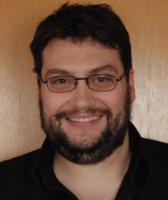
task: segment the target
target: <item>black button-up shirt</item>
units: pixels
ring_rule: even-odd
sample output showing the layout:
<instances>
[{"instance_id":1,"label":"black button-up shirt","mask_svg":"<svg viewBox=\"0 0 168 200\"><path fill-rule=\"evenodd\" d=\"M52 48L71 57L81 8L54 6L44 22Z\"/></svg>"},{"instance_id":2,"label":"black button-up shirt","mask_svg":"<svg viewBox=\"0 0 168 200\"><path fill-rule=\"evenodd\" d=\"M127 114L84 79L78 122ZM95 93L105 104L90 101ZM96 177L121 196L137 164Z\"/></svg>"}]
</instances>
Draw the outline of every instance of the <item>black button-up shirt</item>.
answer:
<instances>
[{"instance_id":1,"label":"black button-up shirt","mask_svg":"<svg viewBox=\"0 0 168 200\"><path fill-rule=\"evenodd\" d=\"M129 129L129 141L132 153L132 157L130 165L128 171L125 176L122 182L121 186L117 195L116 200L128 200L135 199L135 198L139 191L144 185L147 179L149 174L149 170L148 159L145 153L141 147L141 139L139 135L136 131L134 127L131 125ZM47 141L45 141L38 159L36 163L34 174L34 178L38 185L41 189L49 198L50 199L57 199L59 195L59 199L77 200L77 196L76 198L68 189L63 186L55 176L55 175L52 168L53 165L54 151Z\"/></svg>"},{"instance_id":2,"label":"black button-up shirt","mask_svg":"<svg viewBox=\"0 0 168 200\"><path fill-rule=\"evenodd\" d=\"M63 185L60 182L55 175L53 169L53 162L55 151L49 144L47 140L46 140L40 149L22 156L0 163L0 200L45 200L77 200L77 197ZM115 200L164 200L168 199L168 144L147 139L141 138L134 126L130 122L129 131L129 142L132 153L131 161L127 172L123 179Z\"/></svg>"}]
</instances>

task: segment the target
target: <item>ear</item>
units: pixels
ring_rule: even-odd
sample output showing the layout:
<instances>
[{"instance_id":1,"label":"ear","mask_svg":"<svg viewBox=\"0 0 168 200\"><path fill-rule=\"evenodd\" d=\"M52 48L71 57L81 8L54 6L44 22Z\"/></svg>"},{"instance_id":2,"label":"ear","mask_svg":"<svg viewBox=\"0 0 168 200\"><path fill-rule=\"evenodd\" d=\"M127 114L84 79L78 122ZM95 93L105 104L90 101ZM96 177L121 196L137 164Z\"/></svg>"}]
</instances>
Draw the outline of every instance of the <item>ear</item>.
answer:
<instances>
[{"instance_id":1,"label":"ear","mask_svg":"<svg viewBox=\"0 0 168 200\"><path fill-rule=\"evenodd\" d=\"M131 103L133 103L135 99L135 93L134 78L134 70L131 68L129 72L128 87L129 87L130 99Z\"/></svg>"}]
</instances>

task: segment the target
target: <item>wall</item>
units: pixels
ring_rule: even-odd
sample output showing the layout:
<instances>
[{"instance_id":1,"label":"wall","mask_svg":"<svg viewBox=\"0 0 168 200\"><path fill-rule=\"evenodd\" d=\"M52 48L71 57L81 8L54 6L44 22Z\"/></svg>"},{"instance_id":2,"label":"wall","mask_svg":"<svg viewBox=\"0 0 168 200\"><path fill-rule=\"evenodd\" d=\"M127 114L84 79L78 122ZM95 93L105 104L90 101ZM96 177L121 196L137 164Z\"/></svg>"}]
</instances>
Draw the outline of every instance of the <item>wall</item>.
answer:
<instances>
[{"instance_id":1,"label":"wall","mask_svg":"<svg viewBox=\"0 0 168 200\"><path fill-rule=\"evenodd\" d=\"M27 1L23 0L0 0L0 107L0 128L1 132L0 137L0 160L8 159L14 156L19 155L39 147L44 139L44 135L40 128L37 97L38 97L35 75L32 72L33 64L29 49L29 45L36 27L39 21L49 14L65 1L59 0L31 0ZM110 3L119 14L125 23L130 33L133 49L133 65L135 70L136 96L136 101L133 110L133 121L143 136L168 142L168 116L167 118L168 108L167 104L168 94L167 88L168 86L168 30L168 0L140 0L118 0L98 1L80 1L83 2L97 2L95 3L105 2Z\"/></svg>"}]
</instances>

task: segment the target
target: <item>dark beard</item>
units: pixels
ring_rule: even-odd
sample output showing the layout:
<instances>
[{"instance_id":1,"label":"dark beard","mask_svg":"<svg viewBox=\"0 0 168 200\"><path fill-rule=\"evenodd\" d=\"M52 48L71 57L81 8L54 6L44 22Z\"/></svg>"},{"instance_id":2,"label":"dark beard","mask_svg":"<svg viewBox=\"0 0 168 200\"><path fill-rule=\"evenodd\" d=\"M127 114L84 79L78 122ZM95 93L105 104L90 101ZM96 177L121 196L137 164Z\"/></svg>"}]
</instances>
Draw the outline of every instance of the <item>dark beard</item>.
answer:
<instances>
[{"instance_id":1,"label":"dark beard","mask_svg":"<svg viewBox=\"0 0 168 200\"><path fill-rule=\"evenodd\" d=\"M51 144L55 148L57 153L58 153L67 159L75 163L80 164L95 164L105 159L118 147L122 145L125 137L130 119L131 105L129 97L129 91L125 97L124 106L123 104L124 110L124 114L118 114L114 119L112 113L108 109L100 110L92 108L87 108L87 112L94 113L98 112L106 115L107 119L107 124L105 129L101 131L101 136L91 145L86 147L82 147L78 144L74 144L73 141L70 141L66 134L62 129L59 121L72 113L78 112L77 110L75 111L58 113L53 117L49 119L49 121L45 120L44 111L43 113L42 103L40 99L41 122L42 127L47 136L47 137Z\"/></svg>"}]
</instances>

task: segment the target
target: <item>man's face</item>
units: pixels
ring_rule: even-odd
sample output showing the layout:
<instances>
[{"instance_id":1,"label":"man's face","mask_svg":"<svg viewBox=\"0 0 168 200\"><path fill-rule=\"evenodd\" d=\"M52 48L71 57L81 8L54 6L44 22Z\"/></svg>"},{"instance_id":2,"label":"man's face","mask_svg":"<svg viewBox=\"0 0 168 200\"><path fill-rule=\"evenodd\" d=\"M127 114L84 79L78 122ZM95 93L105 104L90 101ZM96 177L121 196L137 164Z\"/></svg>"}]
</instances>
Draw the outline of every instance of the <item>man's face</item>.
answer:
<instances>
[{"instance_id":1,"label":"man's face","mask_svg":"<svg viewBox=\"0 0 168 200\"><path fill-rule=\"evenodd\" d=\"M130 106L134 99L133 73L130 70L130 77L128 83L125 77L117 83L117 87L112 91L101 92L92 90L89 88L84 80L80 80L75 90L63 93L54 93L49 91L46 84L41 84L40 89L40 103L42 126L45 132L56 148L58 153L62 155L66 158L76 163L86 164L99 162L107 157L118 147L123 143L125 135L127 131L127 127L130 115ZM83 42L74 42L69 39L64 40L54 40L50 42L44 50L43 55L43 66L41 76L44 80L50 77L70 74L75 77L86 77L92 74L109 74L119 78L124 72L123 66L119 54L118 50L107 48L100 44L91 40L87 40Z\"/></svg>"}]
</instances>

